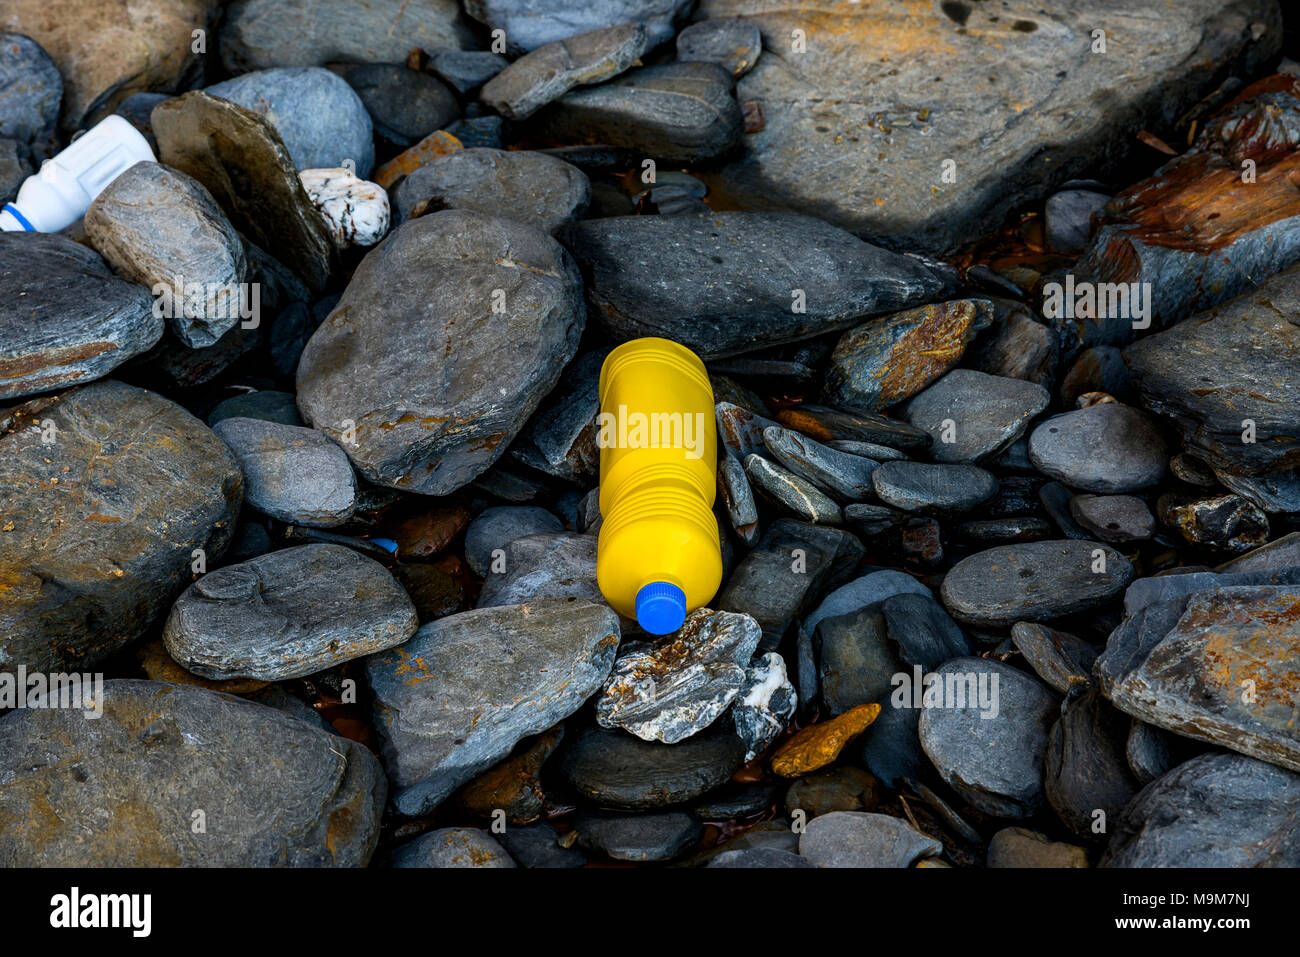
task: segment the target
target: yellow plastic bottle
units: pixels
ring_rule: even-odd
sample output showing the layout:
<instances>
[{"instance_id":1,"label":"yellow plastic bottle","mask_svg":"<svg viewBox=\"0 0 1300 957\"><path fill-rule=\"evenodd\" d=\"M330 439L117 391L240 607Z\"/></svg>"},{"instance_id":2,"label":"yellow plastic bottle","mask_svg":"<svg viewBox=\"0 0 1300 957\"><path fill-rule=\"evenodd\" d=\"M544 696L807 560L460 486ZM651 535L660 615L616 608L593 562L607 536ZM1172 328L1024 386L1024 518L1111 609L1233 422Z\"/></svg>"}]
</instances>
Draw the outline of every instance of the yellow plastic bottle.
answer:
<instances>
[{"instance_id":1,"label":"yellow plastic bottle","mask_svg":"<svg viewBox=\"0 0 1300 957\"><path fill-rule=\"evenodd\" d=\"M702 362L693 352L672 340L651 337L633 340L613 349L603 364L599 383L600 509L603 520L598 539L597 570L599 588L612 607L653 634L668 634L679 629L687 613L710 602L720 585L722 570L718 525L712 510L716 489L717 438L712 389Z\"/></svg>"}]
</instances>

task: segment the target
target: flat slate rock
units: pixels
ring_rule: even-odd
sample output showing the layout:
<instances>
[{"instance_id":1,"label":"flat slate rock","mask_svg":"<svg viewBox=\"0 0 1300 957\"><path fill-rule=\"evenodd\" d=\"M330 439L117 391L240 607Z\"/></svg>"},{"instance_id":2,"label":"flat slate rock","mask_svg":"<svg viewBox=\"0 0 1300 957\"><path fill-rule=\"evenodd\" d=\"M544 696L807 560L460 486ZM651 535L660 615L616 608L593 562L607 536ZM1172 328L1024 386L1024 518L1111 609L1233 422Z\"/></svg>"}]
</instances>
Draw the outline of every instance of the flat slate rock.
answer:
<instances>
[{"instance_id":1,"label":"flat slate rock","mask_svg":"<svg viewBox=\"0 0 1300 957\"><path fill-rule=\"evenodd\" d=\"M159 622L177 594L190 582L196 548L212 567L231 541L244 485L237 459L205 425L176 404L153 393L109 379L11 408L0 417L0 618L0 670L24 665L31 671L68 671L93 666L137 639Z\"/></svg>"},{"instance_id":2,"label":"flat slate rock","mask_svg":"<svg viewBox=\"0 0 1300 957\"><path fill-rule=\"evenodd\" d=\"M689 814L679 811L628 816L592 814L580 815L574 822L578 844L589 852L603 854L615 860L636 862L665 861L676 857L698 842L703 833L701 823Z\"/></svg>"},{"instance_id":3,"label":"flat slate rock","mask_svg":"<svg viewBox=\"0 0 1300 957\"><path fill-rule=\"evenodd\" d=\"M822 815L809 821L799 841L799 854L815 866L825 868L907 868L920 858L940 855L944 851L940 842L916 830L902 819L882 814L840 811Z\"/></svg>"},{"instance_id":4,"label":"flat slate rock","mask_svg":"<svg viewBox=\"0 0 1300 957\"><path fill-rule=\"evenodd\" d=\"M1297 371L1300 367L1300 326L1288 320L1300 310L1300 267L1294 267L1267 280L1240 298L1145 338L1126 349L1124 354L1144 404L1155 412L1173 418L1182 429L1185 448L1219 471L1253 476L1300 466L1300 399L1297 395ZM1254 442L1242 441L1248 421L1254 424Z\"/></svg>"},{"instance_id":5,"label":"flat slate rock","mask_svg":"<svg viewBox=\"0 0 1300 957\"><path fill-rule=\"evenodd\" d=\"M319 527L332 527L347 522L357 507L356 479L346 453L318 430L245 417L229 417L217 422L212 429L238 458L245 477L245 499L248 505L284 523Z\"/></svg>"},{"instance_id":6,"label":"flat slate rock","mask_svg":"<svg viewBox=\"0 0 1300 957\"><path fill-rule=\"evenodd\" d=\"M1049 418L1034 429L1029 438L1029 458L1037 470L1073 488L1103 494L1118 494L1136 491L1156 484L1165 474L1169 456L1165 442L1153 418L1143 411L1116 403L1102 403Z\"/></svg>"},{"instance_id":7,"label":"flat slate rock","mask_svg":"<svg viewBox=\"0 0 1300 957\"><path fill-rule=\"evenodd\" d=\"M146 288L115 276L109 266L92 250L59 234L4 232L0 234L0 297L7 303L5 320L0 326L0 402L84 383L103 377L125 361L152 348L163 334L164 320L153 311L154 300Z\"/></svg>"},{"instance_id":8,"label":"flat slate rock","mask_svg":"<svg viewBox=\"0 0 1300 957\"><path fill-rule=\"evenodd\" d=\"M1071 634L1032 622L1024 621L1012 625L1011 639L1016 648L1039 677L1056 691L1065 695L1074 683L1089 683L1093 665L1100 653L1096 647Z\"/></svg>"},{"instance_id":9,"label":"flat slate rock","mask_svg":"<svg viewBox=\"0 0 1300 957\"><path fill-rule=\"evenodd\" d=\"M723 785L744 762L745 746L729 729L718 728L674 745L643 741L621 731L590 729L579 733L566 743L559 757L559 773L581 796L599 806L633 810L646 810L689 802Z\"/></svg>"},{"instance_id":10,"label":"flat slate rock","mask_svg":"<svg viewBox=\"0 0 1300 957\"><path fill-rule=\"evenodd\" d=\"M1072 498L1069 506L1071 515L1079 525L1098 539L1112 544L1148 540L1156 533L1156 523L1150 509L1142 499L1129 495L1077 495Z\"/></svg>"},{"instance_id":11,"label":"flat slate rock","mask_svg":"<svg viewBox=\"0 0 1300 957\"><path fill-rule=\"evenodd\" d=\"M963 299L921 306L866 323L844 334L832 352L823 390L823 399L830 405L857 411L876 412L918 394L957 363L976 334L990 325L995 311L988 300Z\"/></svg>"},{"instance_id":12,"label":"flat slate rock","mask_svg":"<svg viewBox=\"0 0 1300 957\"><path fill-rule=\"evenodd\" d=\"M451 827L433 831L394 849L390 866L397 868L476 868L503 869L516 868L517 864L496 839L486 831L468 827Z\"/></svg>"},{"instance_id":13,"label":"flat slate rock","mask_svg":"<svg viewBox=\"0 0 1300 957\"><path fill-rule=\"evenodd\" d=\"M343 447L359 471L375 484L426 494L448 494L479 476L501 456L575 354L585 320L579 275L567 253L544 232L517 222L464 210L445 210L404 224L362 260L339 302L305 347L297 371L298 402L305 419ZM494 289L504 293L504 314L493 309ZM434 348L409 349L411 341L437 344Z\"/></svg>"},{"instance_id":14,"label":"flat slate rock","mask_svg":"<svg viewBox=\"0 0 1300 957\"><path fill-rule=\"evenodd\" d=\"M1212 753L1193 758L1143 788L1116 826L1100 867L1226 867L1300 867L1300 848L1295 839L1294 809L1300 801L1300 775L1238 754Z\"/></svg>"},{"instance_id":15,"label":"flat slate rock","mask_svg":"<svg viewBox=\"0 0 1300 957\"><path fill-rule=\"evenodd\" d=\"M896 595L913 594L932 599L931 590L910 575L897 569L881 569L869 572L831 591L801 623L802 629L809 634L813 633L821 621L829 617L846 614L884 601Z\"/></svg>"},{"instance_id":16,"label":"flat slate rock","mask_svg":"<svg viewBox=\"0 0 1300 957\"><path fill-rule=\"evenodd\" d=\"M365 672L374 696L374 717L398 813L410 817L428 813L451 793L508 754L521 739L545 730L577 710L600 686L612 667L620 635L618 618L610 608L574 599L544 599L533 602L464 612L426 624L404 646L368 659Z\"/></svg>"},{"instance_id":17,"label":"flat slate rock","mask_svg":"<svg viewBox=\"0 0 1300 957\"><path fill-rule=\"evenodd\" d=\"M1046 389L1032 382L992 375L968 369L955 369L899 407L897 414L905 422L928 433L933 439L929 455L935 462L977 464L996 457L1021 438L1031 421L1047 407L1050 397Z\"/></svg>"},{"instance_id":18,"label":"flat slate rock","mask_svg":"<svg viewBox=\"0 0 1300 957\"><path fill-rule=\"evenodd\" d=\"M648 32L651 47L672 39L676 23L685 17L691 6L691 0L605 0L597 5L585 0L465 0L464 7L469 16L492 28L504 30L508 51L514 54L535 49L583 32L630 22L644 24Z\"/></svg>"},{"instance_id":19,"label":"flat slate rock","mask_svg":"<svg viewBox=\"0 0 1300 957\"><path fill-rule=\"evenodd\" d=\"M771 457L788 470L824 490L839 501L858 502L871 497L873 490L871 476L880 463L874 459L841 451L822 444L794 431L777 426L768 426L763 431L763 442Z\"/></svg>"},{"instance_id":20,"label":"flat slate rock","mask_svg":"<svg viewBox=\"0 0 1300 957\"><path fill-rule=\"evenodd\" d=\"M881 502L908 512L940 516L958 514L970 511L996 494L999 481L990 473L976 466L892 461L883 464L871 474L874 488Z\"/></svg>"},{"instance_id":21,"label":"flat slate rock","mask_svg":"<svg viewBox=\"0 0 1300 957\"><path fill-rule=\"evenodd\" d=\"M186 669L208 679L252 678L275 681L304 676L402 644L415 633L418 625L414 604L389 571L374 560L340 544L311 544L280 550L208 573L178 598L162 632L169 654Z\"/></svg>"},{"instance_id":22,"label":"flat slate rock","mask_svg":"<svg viewBox=\"0 0 1300 957\"><path fill-rule=\"evenodd\" d=\"M445 209L463 209L514 219L548 232L582 217L591 199L590 181L578 168L539 151L469 148L438 157L412 171L397 187L394 196L395 220L399 224L424 212Z\"/></svg>"},{"instance_id":23,"label":"flat slate rock","mask_svg":"<svg viewBox=\"0 0 1300 957\"><path fill-rule=\"evenodd\" d=\"M699 61L716 63L729 71L733 77L740 77L753 68L762 51L762 34L757 26L741 18L725 20L712 20L692 24L679 32L676 39L677 60L681 62Z\"/></svg>"},{"instance_id":24,"label":"flat slate rock","mask_svg":"<svg viewBox=\"0 0 1300 957\"><path fill-rule=\"evenodd\" d=\"M21 32L0 32L0 46L7 52L0 66L0 137L27 144L49 137L55 132L63 89L63 83L56 65L41 45Z\"/></svg>"},{"instance_id":25,"label":"flat slate rock","mask_svg":"<svg viewBox=\"0 0 1300 957\"><path fill-rule=\"evenodd\" d=\"M761 0L701 0L696 20L744 18L763 32L765 51L755 68L738 82L737 99L761 104L765 128L746 137L743 156L721 172L726 193L800 210L901 248L953 251L978 238L1013 209L1044 198L1064 182L1092 170L1097 156L1136 148L1132 131L1178 118L1212 90L1233 64L1247 75L1264 68L1281 44L1278 7L1262 0L1226 8L1217 0L1197 0L1172 6L1160 0L1139 0L1126 6L1121 26L1109 2L1081 0L1049 18L1034 4L835 4L806 0L777 4ZM1111 21L1106 55L1092 52L1092 30ZM955 176L943 178L946 159L955 159ZM870 97L862 96L864 77L870 77ZM1134 78L1117 90L1116 76ZM805 30L802 43L791 33L796 27ZM1051 143L1050 162L1044 162L1045 143ZM1129 44L1116 39L1117 31L1132 38Z\"/></svg>"},{"instance_id":26,"label":"flat slate rock","mask_svg":"<svg viewBox=\"0 0 1300 957\"><path fill-rule=\"evenodd\" d=\"M237 104L201 91L193 91L161 102L153 111L152 121L159 146L159 161L191 176L210 192L238 230L262 249L269 250L315 292L323 290L333 262L333 246L328 226L309 198L286 145L266 118Z\"/></svg>"},{"instance_id":27,"label":"flat slate rock","mask_svg":"<svg viewBox=\"0 0 1300 957\"><path fill-rule=\"evenodd\" d=\"M572 90L545 108L532 123L546 138L563 143L591 141L629 150L671 166L691 166L716 160L734 149L744 134L744 117L732 93L731 75L716 63L680 62L641 67L600 85Z\"/></svg>"},{"instance_id":28,"label":"flat slate rock","mask_svg":"<svg viewBox=\"0 0 1300 957\"><path fill-rule=\"evenodd\" d=\"M918 721L921 746L943 779L973 807L998 817L1014 818L1031 817L1044 806L1043 772L1048 733L1057 711L1057 697L1035 678L993 659L955 658L931 674L936 676L935 694L942 686L944 699L938 707L925 706Z\"/></svg>"},{"instance_id":29,"label":"flat slate rock","mask_svg":"<svg viewBox=\"0 0 1300 957\"><path fill-rule=\"evenodd\" d=\"M249 392L242 392L217 404L207 416L207 423L211 428L224 419L237 417L257 419L294 426L301 426L302 422L297 410L295 397L292 393L269 390L260 390Z\"/></svg>"},{"instance_id":30,"label":"flat slate rock","mask_svg":"<svg viewBox=\"0 0 1300 957\"><path fill-rule=\"evenodd\" d=\"M928 595L907 591L885 598L881 606L889 640L897 646L899 657L909 665L919 665L926 671L933 671L952 658L970 655L970 646L966 636L938 602Z\"/></svg>"},{"instance_id":31,"label":"flat slate rock","mask_svg":"<svg viewBox=\"0 0 1300 957\"><path fill-rule=\"evenodd\" d=\"M423 71L412 69L405 63L358 63L335 65L334 70L351 86L366 108L376 135L399 147L408 147L459 118L460 108L456 95L439 79ZM477 54L496 60L502 59L491 53Z\"/></svg>"},{"instance_id":32,"label":"flat slate rock","mask_svg":"<svg viewBox=\"0 0 1300 957\"><path fill-rule=\"evenodd\" d=\"M893 311L933 299L944 291L946 281L919 261L882 250L816 219L792 214L722 212L704 216L629 216L587 221L567 228L560 235L582 268L594 316L617 342L654 334L675 339L704 358L717 358L798 340L847 327L871 315ZM797 290L803 290L805 312L792 311Z\"/></svg>"},{"instance_id":33,"label":"flat slate rock","mask_svg":"<svg viewBox=\"0 0 1300 957\"><path fill-rule=\"evenodd\" d=\"M701 608L691 613L677 632L655 643L625 642L595 703L596 721L604 728L621 728L643 740L676 744L709 726L735 701L746 679L746 668L756 650L762 634L759 624L750 616Z\"/></svg>"},{"instance_id":34,"label":"flat slate rock","mask_svg":"<svg viewBox=\"0 0 1300 957\"><path fill-rule=\"evenodd\" d=\"M587 862L586 856L576 847L564 847L559 844L559 835L549 823L539 823L521 827L508 827L500 837L502 845L519 866L526 868L583 868Z\"/></svg>"},{"instance_id":35,"label":"flat slate rock","mask_svg":"<svg viewBox=\"0 0 1300 957\"><path fill-rule=\"evenodd\" d=\"M891 458L907 458L905 453L920 452L929 448L932 442L931 437L923 430L898 419L869 413L851 412L814 404L805 404L781 410L777 415L778 422L822 442L851 441L883 445L902 451ZM891 456L881 456L886 461Z\"/></svg>"},{"instance_id":36,"label":"flat slate rock","mask_svg":"<svg viewBox=\"0 0 1300 957\"><path fill-rule=\"evenodd\" d=\"M1293 567L1300 567L1300 532L1292 532L1224 563L1218 570L1222 572L1242 572Z\"/></svg>"},{"instance_id":37,"label":"flat slate rock","mask_svg":"<svg viewBox=\"0 0 1300 957\"><path fill-rule=\"evenodd\" d=\"M780 505L782 509L800 519L818 524L838 525L844 520L839 505L814 484L760 455L752 454L745 459L745 473L752 487Z\"/></svg>"},{"instance_id":38,"label":"flat slate rock","mask_svg":"<svg viewBox=\"0 0 1300 957\"><path fill-rule=\"evenodd\" d=\"M759 847L761 848L727 850L718 854L710 860L706 867L713 868L759 868L763 869L776 868L807 868L816 867L808 859L794 853L774 848Z\"/></svg>"},{"instance_id":39,"label":"flat slate rock","mask_svg":"<svg viewBox=\"0 0 1300 957\"><path fill-rule=\"evenodd\" d=\"M890 677L906 670L895 649L888 643L884 617L877 606L873 605L855 612L822 619L816 627L815 644L818 648L819 684L822 704L831 715L840 715L858 706L887 699L893 687Z\"/></svg>"},{"instance_id":40,"label":"flat slate rock","mask_svg":"<svg viewBox=\"0 0 1300 957\"><path fill-rule=\"evenodd\" d=\"M1072 689L1062 704L1059 717L1049 733L1045 759L1044 788L1047 799L1059 819L1079 838L1096 839L1097 810L1104 812L1107 825L1118 820L1129 801L1142 785L1129 768L1126 751L1131 721L1105 699L1097 688L1081 684Z\"/></svg>"},{"instance_id":41,"label":"flat slate rock","mask_svg":"<svg viewBox=\"0 0 1300 957\"><path fill-rule=\"evenodd\" d=\"M221 693L153 681L113 679L103 683L102 716L89 721L81 711L67 708L16 710L0 718L0 832L0 865L7 867L364 867L377 844L387 785L378 761L365 747L269 707ZM206 830L193 827L196 808L206 811ZM36 806L49 812L33 816Z\"/></svg>"},{"instance_id":42,"label":"flat slate rock","mask_svg":"<svg viewBox=\"0 0 1300 957\"><path fill-rule=\"evenodd\" d=\"M466 561L475 574L484 577L491 573L494 559L500 557L493 554L519 538L535 534L564 532L564 524L551 511L535 506L496 506L485 510L472 521L466 531L465 542Z\"/></svg>"},{"instance_id":43,"label":"flat slate rock","mask_svg":"<svg viewBox=\"0 0 1300 957\"><path fill-rule=\"evenodd\" d=\"M1300 731L1295 726L1293 689L1300 680L1300 585L1227 585L1150 604L1126 620L1112 634L1095 669L1102 688L1117 707L1142 721L1300 771Z\"/></svg>"},{"instance_id":44,"label":"flat slate rock","mask_svg":"<svg viewBox=\"0 0 1300 957\"><path fill-rule=\"evenodd\" d=\"M227 8L219 44L223 66L232 74L273 67L322 65L329 63L402 63L413 46L432 51L441 47L474 47L479 43L470 22L464 17L456 0L435 0L414 4L406 0L369 0L361 5L350 0L237 0Z\"/></svg>"},{"instance_id":45,"label":"flat slate rock","mask_svg":"<svg viewBox=\"0 0 1300 957\"><path fill-rule=\"evenodd\" d=\"M582 33L536 48L513 62L488 82L480 93L480 100L509 120L523 120L575 87L603 82L629 69L648 48L649 37L643 24L623 23Z\"/></svg>"},{"instance_id":46,"label":"flat slate rock","mask_svg":"<svg viewBox=\"0 0 1300 957\"><path fill-rule=\"evenodd\" d=\"M1133 566L1118 551L1094 542L1070 539L999 546L970 556L957 563L946 576L940 589L941 600L956 620L980 627L1008 627L1020 621L1044 621L1094 609L1119 596L1134 576Z\"/></svg>"}]
</instances>

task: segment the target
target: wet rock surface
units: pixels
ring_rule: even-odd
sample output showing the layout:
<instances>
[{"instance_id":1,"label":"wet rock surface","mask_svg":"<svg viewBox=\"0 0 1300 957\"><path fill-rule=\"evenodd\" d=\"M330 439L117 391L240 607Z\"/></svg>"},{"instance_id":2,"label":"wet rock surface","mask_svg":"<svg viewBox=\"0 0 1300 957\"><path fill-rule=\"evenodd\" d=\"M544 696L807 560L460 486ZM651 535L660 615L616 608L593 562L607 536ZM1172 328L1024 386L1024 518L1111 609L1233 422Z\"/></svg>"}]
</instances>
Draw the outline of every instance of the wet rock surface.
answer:
<instances>
[{"instance_id":1,"label":"wet rock surface","mask_svg":"<svg viewBox=\"0 0 1300 957\"><path fill-rule=\"evenodd\" d=\"M102 718L87 721L80 711L64 709L22 710L0 717L0 766L9 784L0 795L0 860L8 867L64 866L143 867L208 866L249 867L288 866L365 866L376 846L386 790L384 774L368 749L265 706L201 689L141 680L111 680L103 686ZM194 808L227 809L210 815L204 832L191 827ZM28 810L37 804L52 809L49 816L33 821ZM138 737L148 735L149 748L141 748Z\"/></svg>"},{"instance_id":2,"label":"wet rock surface","mask_svg":"<svg viewBox=\"0 0 1300 957\"><path fill-rule=\"evenodd\" d=\"M208 679L254 678L270 681L307 675L402 644L417 631L416 611L405 591L379 563L341 545L318 544L286 549L213 571L184 592L170 611L163 633L169 654L186 669Z\"/></svg>"}]
</instances>

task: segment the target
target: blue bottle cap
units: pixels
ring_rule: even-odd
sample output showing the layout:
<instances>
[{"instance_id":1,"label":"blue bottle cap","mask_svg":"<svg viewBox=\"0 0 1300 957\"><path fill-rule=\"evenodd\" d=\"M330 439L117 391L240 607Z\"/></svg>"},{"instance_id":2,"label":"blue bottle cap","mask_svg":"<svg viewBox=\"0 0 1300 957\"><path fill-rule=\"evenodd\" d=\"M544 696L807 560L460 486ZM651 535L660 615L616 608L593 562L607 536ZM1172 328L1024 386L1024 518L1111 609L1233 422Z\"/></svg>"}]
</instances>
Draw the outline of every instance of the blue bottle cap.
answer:
<instances>
[{"instance_id":1,"label":"blue bottle cap","mask_svg":"<svg viewBox=\"0 0 1300 957\"><path fill-rule=\"evenodd\" d=\"M635 603L636 618L641 627L651 634L662 635L676 632L684 622L686 611L686 601L684 591L674 584L663 582L652 582L642 587L637 593Z\"/></svg>"}]
</instances>

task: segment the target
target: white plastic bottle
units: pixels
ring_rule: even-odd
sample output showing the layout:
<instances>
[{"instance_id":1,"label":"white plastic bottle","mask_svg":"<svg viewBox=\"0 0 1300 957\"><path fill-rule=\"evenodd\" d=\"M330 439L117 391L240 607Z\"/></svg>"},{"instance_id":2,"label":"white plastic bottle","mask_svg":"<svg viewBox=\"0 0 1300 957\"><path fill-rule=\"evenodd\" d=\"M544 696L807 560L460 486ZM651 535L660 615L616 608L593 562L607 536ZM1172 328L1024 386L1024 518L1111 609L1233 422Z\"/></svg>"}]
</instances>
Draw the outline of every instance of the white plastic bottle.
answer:
<instances>
[{"instance_id":1,"label":"white plastic bottle","mask_svg":"<svg viewBox=\"0 0 1300 957\"><path fill-rule=\"evenodd\" d=\"M72 224L84 214L95 197L119 175L136 163L156 159L147 141L123 116L111 115L83 134L61 152L43 163L39 172L25 180L14 202L0 208L0 230L13 231L56 232Z\"/></svg>"}]
</instances>

